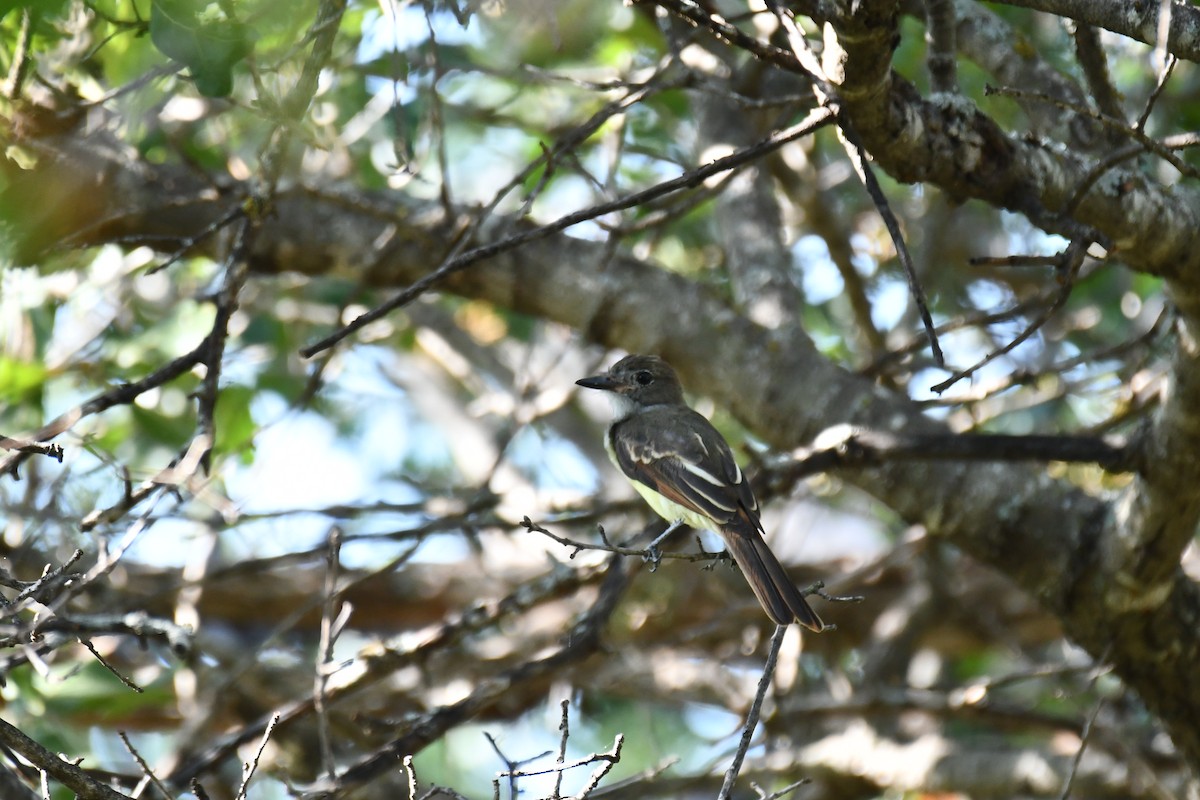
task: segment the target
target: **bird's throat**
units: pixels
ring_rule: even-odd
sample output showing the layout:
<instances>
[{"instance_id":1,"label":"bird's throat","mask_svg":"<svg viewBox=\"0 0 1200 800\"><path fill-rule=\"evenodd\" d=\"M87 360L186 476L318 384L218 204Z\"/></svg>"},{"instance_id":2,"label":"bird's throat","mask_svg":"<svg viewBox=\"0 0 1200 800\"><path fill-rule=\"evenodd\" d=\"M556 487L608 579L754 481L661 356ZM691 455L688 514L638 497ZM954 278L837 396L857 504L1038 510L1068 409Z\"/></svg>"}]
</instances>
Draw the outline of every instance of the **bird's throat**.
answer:
<instances>
[{"instance_id":1,"label":"bird's throat","mask_svg":"<svg viewBox=\"0 0 1200 800\"><path fill-rule=\"evenodd\" d=\"M638 405L626 395L616 392L608 392L609 397L613 413L613 422L619 422L625 420L638 410Z\"/></svg>"}]
</instances>

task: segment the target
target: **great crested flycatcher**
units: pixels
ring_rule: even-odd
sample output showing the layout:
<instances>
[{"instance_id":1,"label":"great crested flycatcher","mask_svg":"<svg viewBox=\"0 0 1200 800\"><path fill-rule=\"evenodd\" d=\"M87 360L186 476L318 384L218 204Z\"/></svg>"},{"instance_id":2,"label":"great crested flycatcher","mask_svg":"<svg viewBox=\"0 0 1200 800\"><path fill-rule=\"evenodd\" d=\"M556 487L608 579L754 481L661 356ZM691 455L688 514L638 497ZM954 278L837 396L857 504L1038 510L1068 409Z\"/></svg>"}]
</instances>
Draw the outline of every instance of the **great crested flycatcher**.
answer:
<instances>
[{"instance_id":1,"label":"great crested flycatcher","mask_svg":"<svg viewBox=\"0 0 1200 800\"><path fill-rule=\"evenodd\" d=\"M617 362L608 372L576 381L579 386L609 392L615 417L607 432L605 442L610 458L654 511L670 523L686 523L694 528L717 531L747 579L764 610L776 624L786 625L795 621L819 633L825 627L766 544L757 501L726 441L706 418L686 405L678 376L668 364L656 356L630 355Z\"/></svg>"}]
</instances>

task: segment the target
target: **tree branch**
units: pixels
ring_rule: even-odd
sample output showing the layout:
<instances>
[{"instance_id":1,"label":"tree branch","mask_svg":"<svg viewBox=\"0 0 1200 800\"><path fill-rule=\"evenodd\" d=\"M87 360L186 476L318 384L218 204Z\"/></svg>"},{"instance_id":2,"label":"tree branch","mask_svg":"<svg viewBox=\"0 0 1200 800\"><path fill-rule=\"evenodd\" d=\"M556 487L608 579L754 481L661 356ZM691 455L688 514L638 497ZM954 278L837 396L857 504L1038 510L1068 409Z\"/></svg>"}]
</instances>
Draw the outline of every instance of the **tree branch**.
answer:
<instances>
[{"instance_id":1,"label":"tree branch","mask_svg":"<svg viewBox=\"0 0 1200 800\"><path fill-rule=\"evenodd\" d=\"M516 685L553 673L592 654L600 642L602 630L615 608L627 585L629 572L615 555L608 562L607 575L595 603L563 638L563 644L552 653L516 666L484 682L462 700L436 709L413 721L403 733L382 749L353 765L332 780L313 788L313 796L324 798L344 797L364 783L394 770L404 756L419 752L454 726L473 717Z\"/></svg>"},{"instance_id":2,"label":"tree branch","mask_svg":"<svg viewBox=\"0 0 1200 800\"><path fill-rule=\"evenodd\" d=\"M1115 512L1110 503L1025 465L953 461L885 462L843 476L893 508L899 516L951 541L976 558L1004 572L1056 614L1074 640L1097 655L1111 644L1114 669L1165 721L1179 748L1200 764L1200 696L1193 696L1194 665L1200 661L1200 591L1177 571L1179 533L1187 528L1187 514L1173 519L1169 502L1196 495L1190 469L1179 469L1187 453L1188 409L1200 375L1190 351L1180 355L1173 425L1159 426L1162 454L1149 450L1164 502L1143 519L1173 521L1161 546L1137 549L1137 539L1113 540ZM924 416L914 403L834 366L804 340L782 348L772 344L770 333L734 312L708 288L593 243L545 232L486 251L487 266L439 277L445 289L574 327L595 341L636 351L656 351L675 364L687 385L703 388L770 444L784 451L805 444L830 425L844 423L870 430L917 435L946 434L946 427ZM955 196L978 196L1001 207L1056 207L1071 197L1088 169L1080 157L1006 134L987 117L960 104L925 102L906 83L891 75L875 98L884 108L865 109L857 129L877 163L904 179L933 181ZM452 224L437 205L390 195L346 195L297 189L281 193L256 238L250 268L263 275L291 271L322 276L345 264L372 264L362 279L376 286L410 287L429 276L429 249ZM42 141L43 155L30 176L72 182L104 209L103 222L88 227L88 243L137 241L165 248L227 214L229 200L210 192L187 193L197 181L183 169L143 163L92 138L85 142L67 137ZM1200 275L1200 250L1193 245L1200 220L1185 186L1168 191L1125 173L1103 180L1080 202L1078 214L1116 240L1133 267L1161 275ZM1139 553L1139 574L1162 575L1135 604L1119 598L1121 553ZM662 314L665 296L688 314ZM849 92L841 98L853 114L861 100ZM825 57L838 58L838 42L832 36ZM1186 294L1174 293L1186 312L1193 307ZM1034 208L1039 225L1052 218Z\"/></svg>"},{"instance_id":3,"label":"tree branch","mask_svg":"<svg viewBox=\"0 0 1200 800\"><path fill-rule=\"evenodd\" d=\"M498 254L547 237L580 223L612 212L634 207L671 192L699 185L712 176L752 162L794 140L808 135L832 121L832 114L824 109L816 109L801 122L783 131L775 132L761 142L645 190L577 212L569 213L548 224L519 232L500 241L476 247L450 259L384 303L356 318L332 334L311 345L301 349L301 355L310 358L374 321L409 303L451 275Z\"/></svg>"},{"instance_id":4,"label":"tree branch","mask_svg":"<svg viewBox=\"0 0 1200 800\"><path fill-rule=\"evenodd\" d=\"M1121 0L998 0L1008 5L1027 8L1069 18L1081 23L1106 29L1152 46L1158 45L1158 26L1159 2L1132 3ZM1179 57L1191 61L1200 61L1200 9L1188 3L1172 0L1170 28L1166 48Z\"/></svg>"},{"instance_id":5,"label":"tree branch","mask_svg":"<svg viewBox=\"0 0 1200 800\"><path fill-rule=\"evenodd\" d=\"M4 720L0 718L0 743L25 758L36 767L51 776L65 787L74 792L79 800L130 800L130 796L116 791L95 779L75 763L64 760L41 745Z\"/></svg>"},{"instance_id":6,"label":"tree branch","mask_svg":"<svg viewBox=\"0 0 1200 800\"><path fill-rule=\"evenodd\" d=\"M0 449L26 454L44 455L52 458L61 463L65 454L61 445L48 442L27 441L0 435ZM0 471L7 472L16 478L16 470L19 463L16 459L10 459L0 464Z\"/></svg>"},{"instance_id":7,"label":"tree branch","mask_svg":"<svg viewBox=\"0 0 1200 800\"><path fill-rule=\"evenodd\" d=\"M893 461L969 461L1002 462L1027 461L1042 462L1095 463L1111 472L1128 472L1137 468L1131 461L1132 454L1124 441L1114 437L1095 437L1035 435L970 434L910 434L862 430L840 424L823 432L811 448L798 453L795 461L775 473L777 480L788 483L822 472L851 468L859 469Z\"/></svg>"}]
</instances>

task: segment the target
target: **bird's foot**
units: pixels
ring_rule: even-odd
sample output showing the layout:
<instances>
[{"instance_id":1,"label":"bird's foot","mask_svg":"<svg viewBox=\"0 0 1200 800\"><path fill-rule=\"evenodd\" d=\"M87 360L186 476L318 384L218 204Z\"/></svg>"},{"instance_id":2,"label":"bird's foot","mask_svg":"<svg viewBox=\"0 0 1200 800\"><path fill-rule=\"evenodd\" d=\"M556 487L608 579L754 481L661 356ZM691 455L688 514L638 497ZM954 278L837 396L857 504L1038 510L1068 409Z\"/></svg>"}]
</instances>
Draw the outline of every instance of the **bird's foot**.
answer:
<instances>
[{"instance_id":1,"label":"bird's foot","mask_svg":"<svg viewBox=\"0 0 1200 800\"><path fill-rule=\"evenodd\" d=\"M654 539L645 549L643 557L645 562L650 564L650 571L655 573L662 559L662 554L657 546L662 542L672 533L684 524L682 520L677 520L669 525L666 530Z\"/></svg>"}]
</instances>

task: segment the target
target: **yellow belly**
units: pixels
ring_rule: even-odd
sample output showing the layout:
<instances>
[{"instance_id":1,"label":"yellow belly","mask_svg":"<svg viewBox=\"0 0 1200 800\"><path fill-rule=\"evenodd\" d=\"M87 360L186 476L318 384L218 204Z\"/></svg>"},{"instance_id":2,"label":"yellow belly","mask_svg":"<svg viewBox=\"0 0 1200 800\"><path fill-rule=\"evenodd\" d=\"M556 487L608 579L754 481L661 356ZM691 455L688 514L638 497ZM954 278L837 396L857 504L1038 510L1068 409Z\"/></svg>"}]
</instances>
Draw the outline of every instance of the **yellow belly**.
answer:
<instances>
[{"instance_id":1,"label":"yellow belly","mask_svg":"<svg viewBox=\"0 0 1200 800\"><path fill-rule=\"evenodd\" d=\"M635 481L629 481L635 489L659 516L671 523L681 521L694 528L701 530L717 530L713 521L665 497L641 482Z\"/></svg>"}]
</instances>

